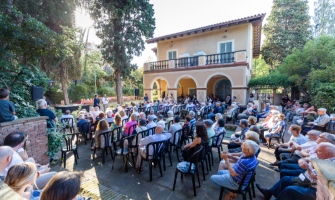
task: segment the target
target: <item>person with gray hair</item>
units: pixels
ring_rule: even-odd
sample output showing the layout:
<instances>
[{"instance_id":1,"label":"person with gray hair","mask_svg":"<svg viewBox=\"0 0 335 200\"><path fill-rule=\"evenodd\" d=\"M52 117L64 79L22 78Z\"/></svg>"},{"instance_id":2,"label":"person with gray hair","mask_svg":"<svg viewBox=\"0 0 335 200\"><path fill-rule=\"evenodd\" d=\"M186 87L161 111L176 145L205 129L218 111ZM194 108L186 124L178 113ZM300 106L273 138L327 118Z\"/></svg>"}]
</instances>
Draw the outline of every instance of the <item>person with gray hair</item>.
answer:
<instances>
[{"instance_id":1,"label":"person with gray hair","mask_svg":"<svg viewBox=\"0 0 335 200\"><path fill-rule=\"evenodd\" d=\"M218 120L223 118L222 114L221 113L217 113L216 115L215 113L215 122L212 127L213 127L213 129L216 133L216 129L218 128Z\"/></svg>"},{"instance_id":2,"label":"person with gray hair","mask_svg":"<svg viewBox=\"0 0 335 200\"><path fill-rule=\"evenodd\" d=\"M191 126L196 124L195 113L194 111L190 111L188 115L192 118L191 119L190 122Z\"/></svg>"},{"instance_id":3,"label":"person with gray hair","mask_svg":"<svg viewBox=\"0 0 335 200\"><path fill-rule=\"evenodd\" d=\"M108 111L107 112L107 117L104 119L109 123L115 122L114 121L113 112L110 110Z\"/></svg>"},{"instance_id":4,"label":"person with gray hair","mask_svg":"<svg viewBox=\"0 0 335 200\"><path fill-rule=\"evenodd\" d=\"M56 116L52 111L47 109L47 104L45 100L44 99L40 99L39 101L38 99L38 109L35 111L41 116L46 116L50 118L46 119L47 123L47 128L51 128L54 127L54 122L58 122L58 120Z\"/></svg>"},{"instance_id":5,"label":"person with gray hair","mask_svg":"<svg viewBox=\"0 0 335 200\"><path fill-rule=\"evenodd\" d=\"M259 118L263 118L267 117L270 113L270 103L266 103L265 106L265 110L262 112L258 114L257 115L257 124L259 122Z\"/></svg>"},{"instance_id":6,"label":"person with gray hair","mask_svg":"<svg viewBox=\"0 0 335 200\"><path fill-rule=\"evenodd\" d=\"M242 145L242 151L243 153L241 157L237 160L236 164L232 167L229 162L228 154L223 152L222 151L221 156L227 164L227 170L220 170L217 175L212 175L210 179L213 184L220 190L222 186L229 189L233 190L237 190L241 184L246 185L252 177L252 173L249 172L257 167L258 163L257 159L255 155L260 147L255 142L250 140L246 140ZM225 199L229 199L236 196L231 192L225 194ZM246 174L246 177L243 183L241 183L243 178ZM228 191L227 189L223 191Z\"/></svg>"},{"instance_id":7,"label":"person with gray hair","mask_svg":"<svg viewBox=\"0 0 335 200\"><path fill-rule=\"evenodd\" d=\"M133 107L133 113L137 115L138 119L140 115L140 113L138 113L138 107Z\"/></svg>"},{"instance_id":8,"label":"person with gray hair","mask_svg":"<svg viewBox=\"0 0 335 200\"><path fill-rule=\"evenodd\" d=\"M167 126L166 128L166 123L163 119L163 115L158 115L158 120L157 125L160 125L165 128L166 132L167 130L166 131Z\"/></svg>"},{"instance_id":9,"label":"person with gray hair","mask_svg":"<svg viewBox=\"0 0 335 200\"><path fill-rule=\"evenodd\" d=\"M169 122L172 121L173 121L173 112L172 111L168 111L167 114L168 118L166 120L167 125L169 126ZM168 128L169 128L169 127L168 126Z\"/></svg>"},{"instance_id":10,"label":"person with gray hair","mask_svg":"<svg viewBox=\"0 0 335 200\"><path fill-rule=\"evenodd\" d=\"M153 121L154 119L155 118L151 115L149 115L148 118L148 124L146 126L147 129L154 128L152 127L157 127L157 124ZM149 132L149 135L154 134L151 132Z\"/></svg>"},{"instance_id":11,"label":"person with gray hair","mask_svg":"<svg viewBox=\"0 0 335 200\"><path fill-rule=\"evenodd\" d=\"M243 140L245 140L245 134L248 130L249 132L248 121L249 120L243 119L241 121L240 119L241 132L239 132L235 133L235 137L233 137L230 139L230 143L228 145L228 149L230 149L237 148L241 146Z\"/></svg>"},{"instance_id":12,"label":"person with gray hair","mask_svg":"<svg viewBox=\"0 0 335 200\"><path fill-rule=\"evenodd\" d=\"M72 116L70 110L66 110L64 115L61 116L59 120L61 120L59 121L63 123L67 120L64 119L72 119L72 120L68 120L71 122L72 121L72 125L73 127L75 123L75 121L73 115Z\"/></svg>"},{"instance_id":13,"label":"person with gray hair","mask_svg":"<svg viewBox=\"0 0 335 200\"><path fill-rule=\"evenodd\" d=\"M258 126L254 125L250 126L249 130L252 131L257 132L255 133L260 134L260 128Z\"/></svg>"},{"instance_id":14,"label":"person with gray hair","mask_svg":"<svg viewBox=\"0 0 335 200\"><path fill-rule=\"evenodd\" d=\"M247 116L247 113L252 111L253 107L253 104L252 103L248 103L247 105L247 109L242 112L243 113L238 114L238 119L239 119L243 116Z\"/></svg>"},{"instance_id":15,"label":"person with gray hair","mask_svg":"<svg viewBox=\"0 0 335 200\"><path fill-rule=\"evenodd\" d=\"M5 170L10 164L12 160L14 151L11 146L0 146L0 180L4 181L5 176L4 174Z\"/></svg>"},{"instance_id":16,"label":"person with gray hair","mask_svg":"<svg viewBox=\"0 0 335 200\"><path fill-rule=\"evenodd\" d=\"M157 120L157 116L154 114L154 110L152 108L150 111L150 115L148 116L153 116L155 120L156 118Z\"/></svg>"},{"instance_id":17,"label":"person with gray hair","mask_svg":"<svg viewBox=\"0 0 335 200\"><path fill-rule=\"evenodd\" d=\"M139 115L139 119L146 119L146 114L143 112L142 111Z\"/></svg>"},{"instance_id":18,"label":"person with gray hair","mask_svg":"<svg viewBox=\"0 0 335 200\"><path fill-rule=\"evenodd\" d=\"M180 120L180 118L177 114L175 117L174 115L173 122L173 123L169 128L168 132L171 133L170 141L173 145L174 139L174 136L175 132L182 129L181 125L179 124ZM175 139L175 143L174 144L177 144L178 142L179 135L175 136L178 138Z\"/></svg>"},{"instance_id":19,"label":"person with gray hair","mask_svg":"<svg viewBox=\"0 0 335 200\"><path fill-rule=\"evenodd\" d=\"M246 114L246 115L241 116L240 119L248 119L250 115L251 116L255 116L256 118L258 111L258 107L255 103L251 108L253 109L247 111Z\"/></svg>"}]
</instances>

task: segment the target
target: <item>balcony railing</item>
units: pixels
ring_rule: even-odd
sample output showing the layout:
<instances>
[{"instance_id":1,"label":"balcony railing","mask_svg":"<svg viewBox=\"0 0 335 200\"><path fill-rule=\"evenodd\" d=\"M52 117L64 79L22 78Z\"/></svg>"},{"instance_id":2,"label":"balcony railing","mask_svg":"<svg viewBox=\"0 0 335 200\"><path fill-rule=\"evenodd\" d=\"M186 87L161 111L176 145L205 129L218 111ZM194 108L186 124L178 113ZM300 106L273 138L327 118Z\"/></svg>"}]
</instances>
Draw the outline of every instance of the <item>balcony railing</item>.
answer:
<instances>
[{"instance_id":1,"label":"balcony railing","mask_svg":"<svg viewBox=\"0 0 335 200\"><path fill-rule=\"evenodd\" d=\"M150 65L145 69L156 70L171 68L180 68L185 67L200 66L204 65L221 64L226 64L238 62L245 62L246 60L246 50L241 50L239 51L224 53L207 55L203 55L191 57L185 57L176 59L159 61L147 63L145 64Z\"/></svg>"}]
</instances>

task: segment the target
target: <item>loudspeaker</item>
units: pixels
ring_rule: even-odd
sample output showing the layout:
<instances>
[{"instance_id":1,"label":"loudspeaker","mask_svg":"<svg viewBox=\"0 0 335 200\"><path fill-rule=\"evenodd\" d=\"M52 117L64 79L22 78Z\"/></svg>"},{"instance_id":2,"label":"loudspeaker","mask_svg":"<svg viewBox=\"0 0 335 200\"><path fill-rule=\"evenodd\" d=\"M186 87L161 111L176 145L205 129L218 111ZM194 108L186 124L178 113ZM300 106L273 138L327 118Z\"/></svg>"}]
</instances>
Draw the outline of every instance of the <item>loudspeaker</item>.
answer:
<instances>
[{"instance_id":1,"label":"loudspeaker","mask_svg":"<svg viewBox=\"0 0 335 200\"><path fill-rule=\"evenodd\" d=\"M43 87L33 86L32 89L32 97L33 101L37 101L41 99L43 99Z\"/></svg>"},{"instance_id":2,"label":"loudspeaker","mask_svg":"<svg viewBox=\"0 0 335 200\"><path fill-rule=\"evenodd\" d=\"M139 96L139 89L135 89L135 96Z\"/></svg>"}]
</instances>

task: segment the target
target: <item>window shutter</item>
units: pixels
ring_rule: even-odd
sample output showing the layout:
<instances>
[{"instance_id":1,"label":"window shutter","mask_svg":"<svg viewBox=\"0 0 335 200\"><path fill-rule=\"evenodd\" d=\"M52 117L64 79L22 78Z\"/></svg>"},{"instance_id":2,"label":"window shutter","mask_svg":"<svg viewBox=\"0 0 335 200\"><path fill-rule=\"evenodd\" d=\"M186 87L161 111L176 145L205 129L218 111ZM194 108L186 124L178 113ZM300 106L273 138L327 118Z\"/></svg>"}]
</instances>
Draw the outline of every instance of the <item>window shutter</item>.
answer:
<instances>
[{"instance_id":1,"label":"window shutter","mask_svg":"<svg viewBox=\"0 0 335 200\"><path fill-rule=\"evenodd\" d=\"M173 54L173 59L176 59L176 51L172 52Z\"/></svg>"}]
</instances>

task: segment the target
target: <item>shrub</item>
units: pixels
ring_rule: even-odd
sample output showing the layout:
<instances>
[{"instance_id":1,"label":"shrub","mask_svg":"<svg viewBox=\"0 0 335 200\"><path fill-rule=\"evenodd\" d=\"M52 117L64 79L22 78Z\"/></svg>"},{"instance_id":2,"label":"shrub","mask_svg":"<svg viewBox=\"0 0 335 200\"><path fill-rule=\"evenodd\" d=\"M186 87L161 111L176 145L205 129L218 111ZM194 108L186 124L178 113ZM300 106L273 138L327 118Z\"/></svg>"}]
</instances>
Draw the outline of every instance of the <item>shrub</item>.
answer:
<instances>
[{"instance_id":1,"label":"shrub","mask_svg":"<svg viewBox=\"0 0 335 200\"><path fill-rule=\"evenodd\" d=\"M56 87L49 87L48 92L45 94L50 97L51 100L55 103L60 103L60 101L64 99L63 96L63 92L55 86Z\"/></svg>"},{"instance_id":2,"label":"shrub","mask_svg":"<svg viewBox=\"0 0 335 200\"><path fill-rule=\"evenodd\" d=\"M101 88L97 91L98 95L103 96L105 93L108 97L109 96L108 92L109 94L109 90L106 88Z\"/></svg>"},{"instance_id":3,"label":"shrub","mask_svg":"<svg viewBox=\"0 0 335 200\"><path fill-rule=\"evenodd\" d=\"M158 100L158 96L156 95L157 96L153 96L153 100Z\"/></svg>"},{"instance_id":4,"label":"shrub","mask_svg":"<svg viewBox=\"0 0 335 200\"><path fill-rule=\"evenodd\" d=\"M70 99L74 102L79 101L81 99L85 99L87 96L87 88L83 85L81 85L77 84L72 90L70 94Z\"/></svg>"}]
</instances>

